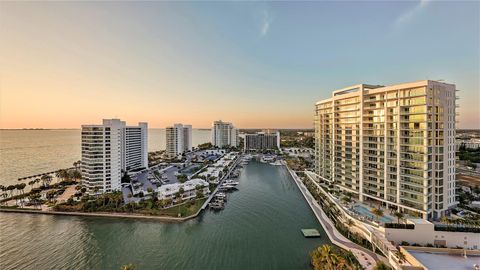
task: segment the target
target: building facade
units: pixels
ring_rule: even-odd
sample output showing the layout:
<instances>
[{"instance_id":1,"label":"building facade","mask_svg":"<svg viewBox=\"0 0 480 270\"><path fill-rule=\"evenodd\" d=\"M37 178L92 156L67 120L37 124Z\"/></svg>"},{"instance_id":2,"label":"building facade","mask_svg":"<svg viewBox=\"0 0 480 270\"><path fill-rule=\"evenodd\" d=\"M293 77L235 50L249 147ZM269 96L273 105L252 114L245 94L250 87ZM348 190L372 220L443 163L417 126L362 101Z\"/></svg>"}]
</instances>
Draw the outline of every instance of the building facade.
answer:
<instances>
[{"instance_id":1,"label":"building facade","mask_svg":"<svg viewBox=\"0 0 480 270\"><path fill-rule=\"evenodd\" d=\"M82 185L86 188L89 194L109 192L120 190L123 172L136 169L148 167L148 148L147 141L148 123L141 123L137 126L127 126L125 122L118 119L104 119L102 125L82 125L81 138L81 155Z\"/></svg>"},{"instance_id":2,"label":"building facade","mask_svg":"<svg viewBox=\"0 0 480 270\"><path fill-rule=\"evenodd\" d=\"M259 132L255 134L245 134L244 149L246 152L251 151L271 149L280 149L280 135L279 131L273 132L268 131L264 132Z\"/></svg>"},{"instance_id":3,"label":"building facade","mask_svg":"<svg viewBox=\"0 0 480 270\"><path fill-rule=\"evenodd\" d=\"M166 153L169 158L175 158L185 152L192 150L192 125L173 124L175 125L166 128Z\"/></svg>"},{"instance_id":4,"label":"building facade","mask_svg":"<svg viewBox=\"0 0 480 270\"><path fill-rule=\"evenodd\" d=\"M212 145L221 148L232 146L233 147L237 147L239 142L238 135L238 130L234 127L232 123L226 122L220 120L213 123L212 132Z\"/></svg>"},{"instance_id":5,"label":"building facade","mask_svg":"<svg viewBox=\"0 0 480 270\"><path fill-rule=\"evenodd\" d=\"M455 142L456 90L455 85L434 81L420 81L389 86L367 85L361 84L334 91L331 98L317 102L315 112L315 140L316 172L321 179L334 183L342 190L352 192L361 200L375 200L387 206L419 214L424 218L435 219L448 213L449 209L455 205Z\"/></svg>"}]
</instances>

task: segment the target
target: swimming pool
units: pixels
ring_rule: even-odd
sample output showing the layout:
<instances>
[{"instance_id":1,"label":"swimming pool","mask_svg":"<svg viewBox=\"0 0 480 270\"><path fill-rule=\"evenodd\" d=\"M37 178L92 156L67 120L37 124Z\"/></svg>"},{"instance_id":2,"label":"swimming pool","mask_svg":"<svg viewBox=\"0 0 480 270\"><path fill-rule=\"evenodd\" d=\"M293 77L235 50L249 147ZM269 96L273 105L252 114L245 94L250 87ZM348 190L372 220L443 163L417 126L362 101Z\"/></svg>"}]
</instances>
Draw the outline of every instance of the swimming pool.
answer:
<instances>
[{"instance_id":1,"label":"swimming pool","mask_svg":"<svg viewBox=\"0 0 480 270\"><path fill-rule=\"evenodd\" d=\"M362 205L354 205L353 208L356 211L361 214L374 220L377 220L377 218L369 209ZM383 223L390 223L394 220L390 217L386 216L383 216L379 218L379 221Z\"/></svg>"}]
</instances>

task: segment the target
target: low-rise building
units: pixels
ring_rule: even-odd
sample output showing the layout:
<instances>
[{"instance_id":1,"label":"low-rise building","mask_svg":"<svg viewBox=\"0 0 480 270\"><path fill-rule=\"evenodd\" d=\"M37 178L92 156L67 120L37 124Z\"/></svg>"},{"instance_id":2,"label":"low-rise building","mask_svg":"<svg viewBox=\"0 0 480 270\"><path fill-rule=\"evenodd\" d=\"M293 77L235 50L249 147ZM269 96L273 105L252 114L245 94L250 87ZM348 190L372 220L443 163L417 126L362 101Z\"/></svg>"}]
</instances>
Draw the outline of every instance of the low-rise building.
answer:
<instances>
[{"instance_id":1,"label":"low-rise building","mask_svg":"<svg viewBox=\"0 0 480 270\"><path fill-rule=\"evenodd\" d=\"M175 202L179 202L181 197L181 201L192 199L197 197L197 191L201 191L205 197L210 194L209 185L205 180L199 178L195 178L187 181L184 183L178 183L163 185L157 189L158 199L163 200L172 200ZM183 192L180 192L182 188Z\"/></svg>"},{"instance_id":2,"label":"low-rise building","mask_svg":"<svg viewBox=\"0 0 480 270\"><path fill-rule=\"evenodd\" d=\"M453 248L459 247L467 249L480 249L480 235L476 229L469 230L467 227L456 227L453 225L448 226L435 224L423 219L408 219L406 224L400 224L396 226L390 226L386 223L385 230L385 237L390 241L397 245L402 245L402 242L406 242L410 245L418 244L419 245L429 245Z\"/></svg>"}]
</instances>

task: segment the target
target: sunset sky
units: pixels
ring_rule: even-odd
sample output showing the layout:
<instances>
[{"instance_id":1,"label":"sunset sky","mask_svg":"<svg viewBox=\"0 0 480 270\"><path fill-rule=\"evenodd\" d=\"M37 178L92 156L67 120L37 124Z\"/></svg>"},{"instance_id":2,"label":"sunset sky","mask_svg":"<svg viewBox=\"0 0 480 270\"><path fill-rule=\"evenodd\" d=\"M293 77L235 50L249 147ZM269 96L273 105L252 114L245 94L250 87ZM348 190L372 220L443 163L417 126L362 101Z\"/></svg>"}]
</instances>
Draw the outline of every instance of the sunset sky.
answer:
<instances>
[{"instance_id":1,"label":"sunset sky","mask_svg":"<svg viewBox=\"0 0 480 270\"><path fill-rule=\"evenodd\" d=\"M213 120L231 121L239 128L312 128L314 103L330 96L333 90L360 83L385 85L426 79L443 80L457 85L460 105L459 128L480 128L480 2L379 2L280 2L270 3L234 2L230 3L102 2L76 3L58 2L38 3L0 2L0 128L79 128L81 124L100 123L102 118L118 117L131 123L147 121L150 127L164 127L175 122L191 123L196 128L210 127Z\"/></svg>"}]
</instances>

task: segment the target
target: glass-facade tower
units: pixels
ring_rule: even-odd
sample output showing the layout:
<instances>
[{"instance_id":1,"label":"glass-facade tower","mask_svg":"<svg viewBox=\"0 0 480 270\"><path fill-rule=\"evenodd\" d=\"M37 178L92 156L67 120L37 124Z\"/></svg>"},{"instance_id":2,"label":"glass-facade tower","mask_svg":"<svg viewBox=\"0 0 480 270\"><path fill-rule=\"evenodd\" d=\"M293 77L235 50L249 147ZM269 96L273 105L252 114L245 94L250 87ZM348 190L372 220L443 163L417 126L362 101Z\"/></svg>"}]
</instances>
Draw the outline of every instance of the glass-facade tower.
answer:
<instances>
[{"instance_id":1,"label":"glass-facade tower","mask_svg":"<svg viewBox=\"0 0 480 270\"><path fill-rule=\"evenodd\" d=\"M456 90L455 85L433 81L421 81L390 86L358 85L334 91L331 98L317 102L315 112L316 172L322 179L333 183L341 189L357 194L360 200L376 200L387 206L418 214L425 218L437 218L446 214L451 207L455 205L455 112Z\"/></svg>"}]
</instances>

